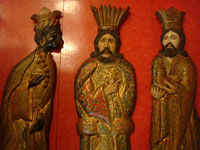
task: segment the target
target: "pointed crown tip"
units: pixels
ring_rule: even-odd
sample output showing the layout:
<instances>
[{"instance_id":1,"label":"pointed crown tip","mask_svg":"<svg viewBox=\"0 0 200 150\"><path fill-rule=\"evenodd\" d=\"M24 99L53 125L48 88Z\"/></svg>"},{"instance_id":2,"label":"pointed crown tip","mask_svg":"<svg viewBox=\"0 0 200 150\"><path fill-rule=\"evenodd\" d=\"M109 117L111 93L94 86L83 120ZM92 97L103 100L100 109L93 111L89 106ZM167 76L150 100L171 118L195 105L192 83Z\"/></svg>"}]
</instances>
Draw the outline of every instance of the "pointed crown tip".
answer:
<instances>
[{"instance_id":1,"label":"pointed crown tip","mask_svg":"<svg viewBox=\"0 0 200 150\"><path fill-rule=\"evenodd\" d=\"M44 7L40 10L39 14L35 14L31 16L31 19L34 20L35 24L36 23L35 27L36 31L37 29L41 29L47 26L57 26L55 25L59 24L59 20L61 16L62 13L60 11L56 10L52 12L48 9L48 8Z\"/></svg>"},{"instance_id":2,"label":"pointed crown tip","mask_svg":"<svg viewBox=\"0 0 200 150\"><path fill-rule=\"evenodd\" d=\"M130 7L127 7L124 11L120 6L117 10L115 6L113 7L111 7L111 5L106 6L105 4L103 7L102 3L99 8L92 6L91 7L93 11L93 14L99 27L99 29L105 29L118 30L124 21L127 15L128 15L128 11ZM95 8L96 11L94 11Z\"/></svg>"}]
</instances>

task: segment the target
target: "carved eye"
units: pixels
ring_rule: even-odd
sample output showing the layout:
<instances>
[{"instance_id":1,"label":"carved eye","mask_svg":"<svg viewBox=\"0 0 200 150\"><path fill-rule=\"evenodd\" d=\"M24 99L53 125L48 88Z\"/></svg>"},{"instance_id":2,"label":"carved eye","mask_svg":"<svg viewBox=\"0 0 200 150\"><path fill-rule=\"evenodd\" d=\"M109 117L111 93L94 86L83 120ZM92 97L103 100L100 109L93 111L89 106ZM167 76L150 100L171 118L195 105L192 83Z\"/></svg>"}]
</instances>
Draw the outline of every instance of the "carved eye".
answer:
<instances>
[{"instance_id":1,"label":"carved eye","mask_svg":"<svg viewBox=\"0 0 200 150\"><path fill-rule=\"evenodd\" d=\"M171 39L177 39L177 36L175 35L171 35Z\"/></svg>"},{"instance_id":2,"label":"carved eye","mask_svg":"<svg viewBox=\"0 0 200 150\"><path fill-rule=\"evenodd\" d=\"M106 42L106 40L107 39L103 38L102 37L101 42L105 43L103 42Z\"/></svg>"},{"instance_id":3,"label":"carved eye","mask_svg":"<svg viewBox=\"0 0 200 150\"><path fill-rule=\"evenodd\" d=\"M58 32L54 31L50 32L47 34L47 40L50 41L54 40L58 34Z\"/></svg>"},{"instance_id":4,"label":"carved eye","mask_svg":"<svg viewBox=\"0 0 200 150\"><path fill-rule=\"evenodd\" d=\"M164 36L164 40L167 40L168 38L168 36Z\"/></svg>"},{"instance_id":5,"label":"carved eye","mask_svg":"<svg viewBox=\"0 0 200 150\"><path fill-rule=\"evenodd\" d=\"M109 39L109 42L112 43L115 41L113 39Z\"/></svg>"}]
</instances>

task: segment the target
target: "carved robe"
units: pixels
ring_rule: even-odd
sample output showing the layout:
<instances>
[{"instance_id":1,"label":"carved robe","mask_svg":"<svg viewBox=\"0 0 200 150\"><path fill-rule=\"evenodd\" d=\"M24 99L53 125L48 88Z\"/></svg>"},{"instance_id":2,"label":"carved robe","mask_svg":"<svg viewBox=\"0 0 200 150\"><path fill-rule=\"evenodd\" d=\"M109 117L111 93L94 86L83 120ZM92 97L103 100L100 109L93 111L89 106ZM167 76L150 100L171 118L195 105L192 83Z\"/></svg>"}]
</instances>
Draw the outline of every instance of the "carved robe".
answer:
<instances>
[{"instance_id":1,"label":"carved robe","mask_svg":"<svg viewBox=\"0 0 200 150\"><path fill-rule=\"evenodd\" d=\"M150 149L153 150L200 150L200 124L198 114L195 107L196 80L196 73L194 65L189 57L185 57L179 54L174 57L172 64L169 64L166 57L160 54L154 58L152 69L152 85L156 85L154 84L158 81L157 70L165 68L166 72L166 77L161 77L163 81L164 79L175 85L177 88L177 92L174 94L169 94L165 93L165 95L159 99L153 99L152 113L151 122L151 138Z\"/></svg>"},{"instance_id":2,"label":"carved robe","mask_svg":"<svg viewBox=\"0 0 200 150\"><path fill-rule=\"evenodd\" d=\"M130 150L129 135L133 130L134 126L131 117L133 109L135 105L136 95L135 75L133 67L127 62L125 60L119 59L112 63L105 64L101 62L94 58L90 58L81 66L77 74L75 84L75 97L79 119L77 126L81 139L80 150ZM121 79L117 93L113 93L106 97L103 90L106 85L113 80L115 81Z\"/></svg>"},{"instance_id":3,"label":"carved robe","mask_svg":"<svg viewBox=\"0 0 200 150\"><path fill-rule=\"evenodd\" d=\"M3 150L48 150L48 134L50 126L52 115L52 103L55 90L56 82L56 66L51 54L49 53L47 54L43 53L39 50L36 50L16 65L11 72L7 80L4 91L2 99L1 109L0 126L0 134L1 140L0 149ZM40 76L40 75L44 75L44 79L37 85L30 87L30 82ZM38 126L36 125L40 123L40 127L36 128L35 131L32 130L34 126Z\"/></svg>"}]
</instances>

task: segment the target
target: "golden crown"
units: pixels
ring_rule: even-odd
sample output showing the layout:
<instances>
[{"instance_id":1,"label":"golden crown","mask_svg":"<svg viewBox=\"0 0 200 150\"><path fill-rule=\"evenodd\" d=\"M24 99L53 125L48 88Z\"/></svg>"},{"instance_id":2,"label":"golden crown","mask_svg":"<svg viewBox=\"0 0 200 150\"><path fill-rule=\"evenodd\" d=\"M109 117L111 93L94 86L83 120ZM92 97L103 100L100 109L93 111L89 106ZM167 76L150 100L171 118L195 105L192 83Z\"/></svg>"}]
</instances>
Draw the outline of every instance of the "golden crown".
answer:
<instances>
[{"instance_id":1,"label":"golden crown","mask_svg":"<svg viewBox=\"0 0 200 150\"><path fill-rule=\"evenodd\" d=\"M120 6L117 10L116 7L111 8L110 4L107 8L107 6L103 6L101 5L98 10L96 7L92 6L91 6L93 13L93 14L98 25L100 30L105 30L109 29L114 30L118 30L122 24L128 14L128 11L130 7L127 7L124 11Z\"/></svg>"},{"instance_id":2,"label":"golden crown","mask_svg":"<svg viewBox=\"0 0 200 150\"><path fill-rule=\"evenodd\" d=\"M156 12L155 14L159 19L162 25L162 30L173 29L178 29L182 30L183 29L182 25L182 21L185 14L186 13L182 11L178 12L178 10L176 8L172 7L167 10L164 10L162 9Z\"/></svg>"},{"instance_id":3,"label":"golden crown","mask_svg":"<svg viewBox=\"0 0 200 150\"><path fill-rule=\"evenodd\" d=\"M32 15L31 19L35 21L36 25L35 27L36 31L38 29L42 29L47 26L57 26L55 25L59 24L59 19L61 16L61 12L57 10L56 10L52 12L48 9L48 8L44 7L40 10L40 12L41 13Z\"/></svg>"}]
</instances>

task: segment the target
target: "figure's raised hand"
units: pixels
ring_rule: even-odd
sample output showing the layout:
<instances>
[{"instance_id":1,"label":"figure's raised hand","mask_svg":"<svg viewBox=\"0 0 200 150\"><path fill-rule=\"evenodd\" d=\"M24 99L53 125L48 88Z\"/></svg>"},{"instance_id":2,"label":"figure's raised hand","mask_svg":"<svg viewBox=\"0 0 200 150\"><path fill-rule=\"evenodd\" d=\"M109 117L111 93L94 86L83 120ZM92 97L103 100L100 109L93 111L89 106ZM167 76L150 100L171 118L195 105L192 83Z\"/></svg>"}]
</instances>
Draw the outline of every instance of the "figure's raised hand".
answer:
<instances>
[{"instance_id":1,"label":"figure's raised hand","mask_svg":"<svg viewBox=\"0 0 200 150\"><path fill-rule=\"evenodd\" d=\"M121 81L120 79L115 81L113 80L105 87L104 88L104 94L107 96L113 93L118 92L118 88L119 84Z\"/></svg>"},{"instance_id":2,"label":"figure's raised hand","mask_svg":"<svg viewBox=\"0 0 200 150\"><path fill-rule=\"evenodd\" d=\"M30 132L30 134L35 133L33 132L41 131L43 129L44 125L44 117L43 113L40 112L39 116L40 114L40 117L37 122L37 124L36 122Z\"/></svg>"},{"instance_id":3,"label":"figure's raised hand","mask_svg":"<svg viewBox=\"0 0 200 150\"><path fill-rule=\"evenodd\" d=\"M165 83L169 88L167 90L168 93L171 94L175 94L177 92L177 88L175 84L170 83L169 81L165 81Z\"/></svg>"},{"instance_id":4,"label":"figure's raised hand","mask_svg":"<svg viewBox=\"0 0 200 150\"><path fill-rule=\"evenodd\" d=\"M162 98L160 97L164 96L165 92L166 91L158 87L154 86L152 86L151 89L151 93L154 98L157 99Z\"/></svg>"}]
</instances>

